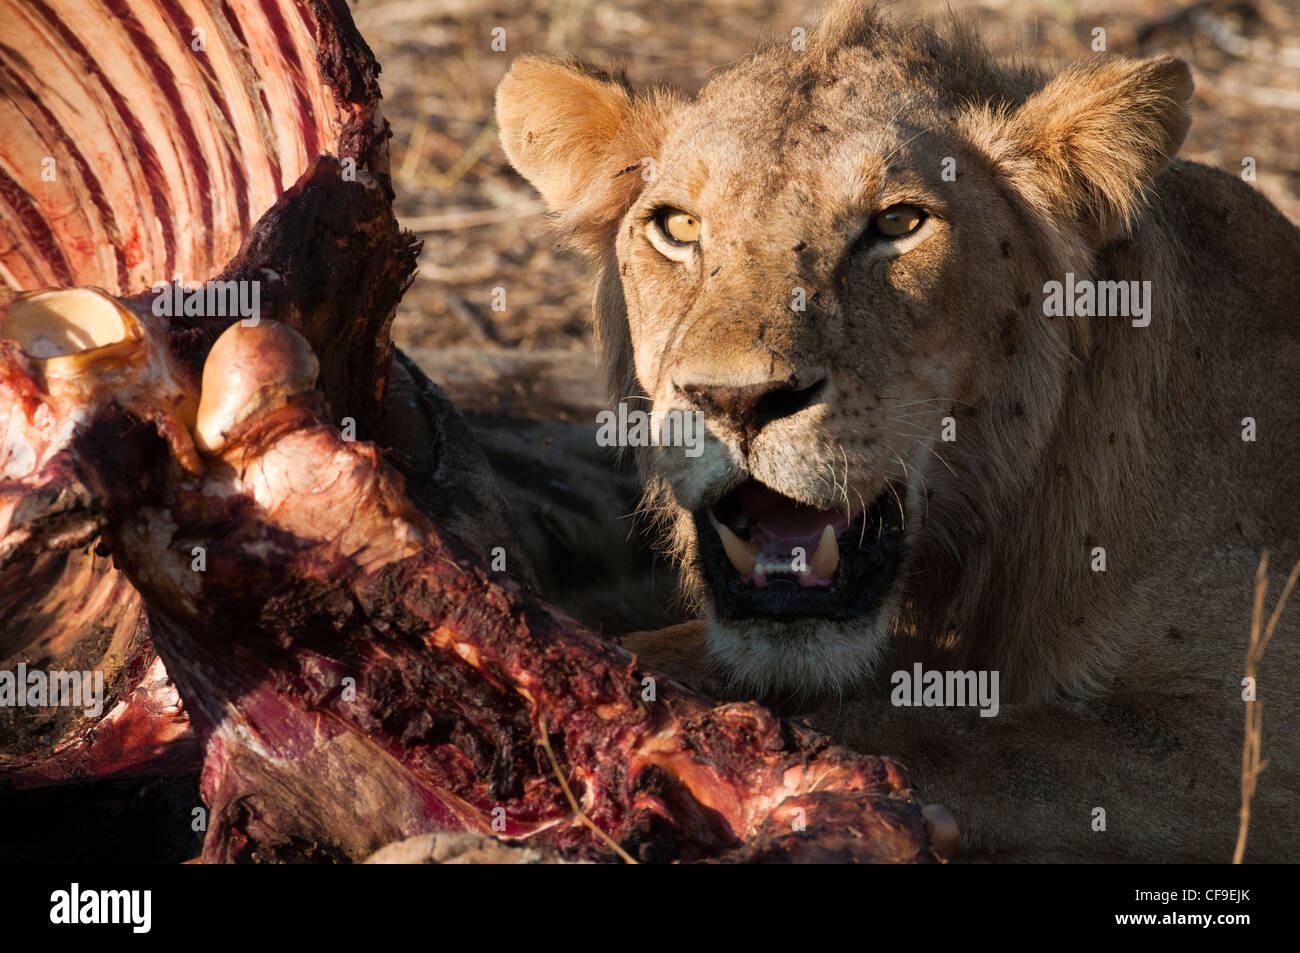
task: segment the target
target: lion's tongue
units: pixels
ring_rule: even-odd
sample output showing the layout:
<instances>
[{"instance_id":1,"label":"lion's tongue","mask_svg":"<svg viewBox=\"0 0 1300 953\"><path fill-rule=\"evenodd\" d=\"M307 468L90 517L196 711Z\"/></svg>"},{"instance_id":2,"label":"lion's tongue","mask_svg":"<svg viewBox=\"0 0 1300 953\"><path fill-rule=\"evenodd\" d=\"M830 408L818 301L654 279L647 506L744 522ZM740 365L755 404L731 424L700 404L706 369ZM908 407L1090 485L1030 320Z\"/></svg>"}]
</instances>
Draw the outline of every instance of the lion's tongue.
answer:
<instances>
[{"instance_id":1,"label":"lion's tongue","mask_svg":"<svg viewBox=\"0 0 1300 953\"><path fill-rule=\"evenodd\" d=\"M742 540L727 527L713 521L729 558L740 575L758 588L768 585L774 573L792 574L801 586L829 586L839 561L837 537L850 523L846 511L825 511L798 503L755 482L750 482L736 490L736 501L749 534L749 541Z\"/></svg>"}]
</instances>

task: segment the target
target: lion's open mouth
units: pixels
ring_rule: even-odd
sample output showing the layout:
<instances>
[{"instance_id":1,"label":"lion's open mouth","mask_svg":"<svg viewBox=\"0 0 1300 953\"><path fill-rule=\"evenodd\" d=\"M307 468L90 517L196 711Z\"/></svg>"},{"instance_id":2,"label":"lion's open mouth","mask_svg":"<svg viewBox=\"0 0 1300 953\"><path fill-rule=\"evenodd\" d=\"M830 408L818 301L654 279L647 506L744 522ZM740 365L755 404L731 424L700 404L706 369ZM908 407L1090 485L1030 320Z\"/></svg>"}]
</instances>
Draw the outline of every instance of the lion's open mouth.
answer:
<instances>
[{"instance_id":1,"label":"lion's open mouth","mask_svg":"<svg viewBox=\"0 0 1300 953\"><path fill-rule=\"evenodd\" d=\"M776 617L793 618L812 616L843 618L871 614L893 583L903 548L902 489L887 489L862 511L821 510L786 497L751 479L712 505L694 513L702 564L712 589L718 618Z\"/></svg>"}]
</instances>

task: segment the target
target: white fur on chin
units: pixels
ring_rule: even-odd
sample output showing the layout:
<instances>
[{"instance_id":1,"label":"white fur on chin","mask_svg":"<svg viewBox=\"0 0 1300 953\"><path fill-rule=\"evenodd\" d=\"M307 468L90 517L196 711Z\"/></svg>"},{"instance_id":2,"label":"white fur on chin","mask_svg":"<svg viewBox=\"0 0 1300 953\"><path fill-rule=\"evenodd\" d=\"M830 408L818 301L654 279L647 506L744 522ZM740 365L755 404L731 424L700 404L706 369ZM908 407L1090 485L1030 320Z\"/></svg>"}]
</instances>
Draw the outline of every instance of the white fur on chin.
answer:
<instances>
[{"instance_id":1,"label":"white fur on chin","mask_svg":"<svg viewBox=\"0 0 1300 953\"><path fill-rule=\"evenodd\" d=\"M711 620L708 627L707 647L730 677L729 690L763 696L782 694L810 697L829 692L842 695L869 678L888 648L888 613L878 612L869 619L836 620L821 618L789 620Z\"/></svg>"}]
</instances>

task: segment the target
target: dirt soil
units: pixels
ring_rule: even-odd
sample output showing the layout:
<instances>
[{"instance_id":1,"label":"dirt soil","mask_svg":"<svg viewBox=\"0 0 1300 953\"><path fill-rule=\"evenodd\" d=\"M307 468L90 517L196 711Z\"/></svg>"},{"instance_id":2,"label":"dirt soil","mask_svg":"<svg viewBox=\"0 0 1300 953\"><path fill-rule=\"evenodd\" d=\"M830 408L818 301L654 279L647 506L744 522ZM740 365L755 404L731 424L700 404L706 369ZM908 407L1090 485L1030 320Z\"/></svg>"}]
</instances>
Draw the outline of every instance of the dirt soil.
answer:
<instances>
[{"instance_id":1,"label":"dirt soil","mask_svg":"<svg viewBox=\"0 0 1300 953\"><path fill-rule=\"evenodd\" d=\"M662 82L689 91L699 88L713 71L750 51L757 43L815 23L822 4L771 0L361 0L354 5L355 20L383 66L384 111L393 128L392 156L399 217L425 240L418 278L401 305L394 335L401 346L564 349L590 346L591 271L579 256L556 247L535 192L506 164L491 116L495 86L515 56L544 49L624 68L636 82ZM1128 55L1177 54L1191 63L1195 76L1194 123L1182 155L1240 174L1244 157L1255 159L1256 186L1294 220L1300 222L1300 0L900 0L895 7L937 15L949 7L977 22L981 34L997 53L1055 65L1092 55L1093 30L1104 29L1107 50ZM494 30L504 29L505 52L492 51Z\"/></svg>"}]
</instances>

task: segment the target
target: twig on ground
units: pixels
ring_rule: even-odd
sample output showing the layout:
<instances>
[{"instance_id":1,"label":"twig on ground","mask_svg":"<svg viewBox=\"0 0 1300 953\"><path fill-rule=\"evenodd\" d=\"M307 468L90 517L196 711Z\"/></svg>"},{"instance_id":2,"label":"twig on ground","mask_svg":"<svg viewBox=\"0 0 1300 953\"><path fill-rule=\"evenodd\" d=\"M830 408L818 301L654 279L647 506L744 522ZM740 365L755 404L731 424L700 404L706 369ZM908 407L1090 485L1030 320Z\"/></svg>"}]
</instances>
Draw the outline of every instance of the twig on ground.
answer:
<instances>
[{"instance_id":1,"label":"twig on ground","mask_svg":"<svg viewBox=\"0 0 1300 953\"><path fill-rule=\"evenodd\" d=\"M638 861L629 854L605 832L601 829L583 812L564 777L549 741L549 736L545 720L540 718L539 723L541 745L546 754L551 767L571 808L579 820L592 831L628 864L638 865Z\"/></svg>"},{"instance_id":2,"label":"twig on ground","mask_svg":"<svg viewBox=\"0 0 1300 953\"><path fill-rule=\"evenodd\" d=\"M1257 571L1250 640L1246 654L1245 677L1250 680L1253 690L1246 702L1245 735L1243 746L1241 782L1242 796L1239 831L1233 858L1234 865L1242 863L1246 844L1250 817L1250 808L1259 775L1267 765L1267 761L1261 760L1262 732L1262 710L1258 699L1257 668L1271 639L1283 609L1300 576L1300 561L1296 564L1287 580L1266 626L1261 630L1264 601L1268 586L1267 571L1269 553L1263 552Z\"/></svg>"}]
</instances>

